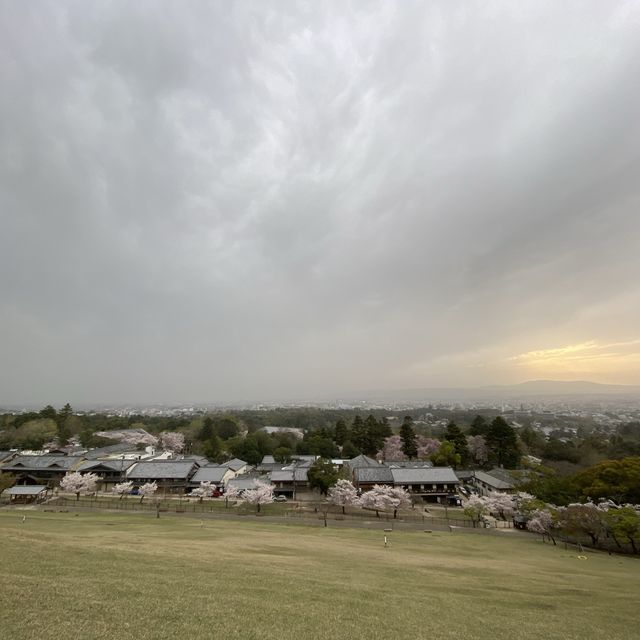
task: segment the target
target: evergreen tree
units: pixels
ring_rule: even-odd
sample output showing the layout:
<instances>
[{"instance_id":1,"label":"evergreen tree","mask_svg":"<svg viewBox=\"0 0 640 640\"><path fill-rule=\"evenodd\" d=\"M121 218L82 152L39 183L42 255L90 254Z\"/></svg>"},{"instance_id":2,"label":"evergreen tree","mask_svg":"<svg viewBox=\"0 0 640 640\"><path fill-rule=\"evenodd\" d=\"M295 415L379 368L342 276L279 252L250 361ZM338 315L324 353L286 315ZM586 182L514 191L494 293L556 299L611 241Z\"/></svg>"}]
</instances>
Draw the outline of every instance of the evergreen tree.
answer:
<instances>
[{"instance_id":1,"label":"evergreen tree","mask_svg":"<svg viewBox=\"0 0 640 640\"><path fill-rule=\"evenodd\" d=\"M313 489L317 488L321 494L327 495L329 489L337 482L340 477L339 473L335 466L327 459L321 457L309 468L308 475L309 487Z\"/></svg>"},{"instance_id":2,"label":"evergreen tree","mask_svg":"<svg viewBox=\"0 0 640 640\"><path fill-rule=\"evenodd\" d=\"M451 420L448 425L445 433L442 439L449 442L454 445L455 453L459 455L458 465L466 465L469 457L469 451L466 437L458 426Z\"/></svg>"},{"instance_id":3,"label":"evergreen tree","mask_svg":"<svg viewBox=\"0 0 640 640\"><path fill-rule=\"evenodd\" d=\"M69 420L73 414L73 410L68 402L57 414L55 420L57 428L57 436L60 447L66 444L71 434Z\"/></svg>"},{"instance_id":4,"label":"evergreen tree","mask_svg":"<svg viewBox=\"0 0 640 640\"><path fill-rule=\"evenodd\" d=\"M490 462L506 468L515 468L519 465L520 459L520 452L516 432L501 416L497 416L491 423L486 438L490 453Z\"/></svg>"},{"instance_id":5,"label":"evergreen tree","mask_svg":"<svg viewBox=\"0 0 640 640\"><path fill-rule=\"evenodd\" d=\"M469 435L475 436L480 435L486 436L489 430L489 426L486 421L484 417L480 415L476 415L471 424Z\"/></svg>"},{"instance_id":6,"label":"evergreen tree","mask_svg":"<svg viewBox=\"0 0 640 640\"><path fill-rule=\"evenodd\" d=\"M361 453L353 444L350 440L346 440L343 445L341 454L343 459L351 459L357 457Z\"/></svg>"},{"instance_id":7,"label":"evergreen tree","mask_svg":"<svg viewBox=\"0 0 640 640\"><path fill-rule=\"evenodd\" d=\"M202 441L207 441L211 439L215 435L213 419L209 416L204 418L203 424L198 436L198 439Z\"/></svg>"},{"instance_id":8,"label":"evergreen tree","mask_svg":"<svg viewBox=\"0 0 640 640\"><path fill-rule=\"evenodd\" d=\"M417 449L416 435L411 416L405 416L400 430L400 434L402 442L402 452L410 459L416 458L418 450Z\"/></svg>"},{"instance_id":9,"label":"evergreen tree","mask_svg":"<svg viewBox=\"0 0 640 640\"><path fill-rule=\"evenodd\" d=\"M360 415L356 415L353 421L351 429L351 440L353 444L360 452L365 453L370 447L368 439L368 432L367 427L362 419Z\"/></svg>"},{"instance_id":10,"label":"evergreen tree","mask_svg":"<svg viewBox=\"0 0 640 640\"><path fill-rule=\"evenodd\" d=\"M348 429L346 423L343 419L339 419L336 423L335 432L335 442L340 446L342 446L348 438Z\"/></svg>"},{"instance_id":11,"label":"evergreen tree","mask_svg":"<svg viewBox=\"0 0 640 640\"><path fill-rule=\"evenodd\" d=\"M222 445L220 439L214 433L204 444L203 448L203 452L206 458L213 462L219 461L223 453L222 449Z\"/></svg>"}]
</instances>

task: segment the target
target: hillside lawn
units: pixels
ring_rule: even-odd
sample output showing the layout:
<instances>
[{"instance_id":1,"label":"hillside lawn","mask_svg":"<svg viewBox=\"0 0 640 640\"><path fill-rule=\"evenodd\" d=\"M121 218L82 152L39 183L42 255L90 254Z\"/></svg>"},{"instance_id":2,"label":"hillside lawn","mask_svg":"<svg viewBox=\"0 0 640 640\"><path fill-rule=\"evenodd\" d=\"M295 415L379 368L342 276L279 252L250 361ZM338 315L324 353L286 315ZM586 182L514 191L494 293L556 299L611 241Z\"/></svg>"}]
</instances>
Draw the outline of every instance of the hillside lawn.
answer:
<instances>
[{"instance_id":1,"label":"hillside lawn","mask_svg":"<svg viewBox=\"0 0 640 640\"><path fill-rule=\"evenodd\" d=\"M263 639L350 638L354 640L543 638L547 640L637 639L640 626L640 562L635 558L588 552L586 561L578 558L578 552L542 543L539 538L512 531L496 535L459 532L391 532L385 549L382 531L229 521L143 514L49 513L27 510L0 510L0 635L8 640L79 638L87 639Z\"/></svg>"}]
</instances>

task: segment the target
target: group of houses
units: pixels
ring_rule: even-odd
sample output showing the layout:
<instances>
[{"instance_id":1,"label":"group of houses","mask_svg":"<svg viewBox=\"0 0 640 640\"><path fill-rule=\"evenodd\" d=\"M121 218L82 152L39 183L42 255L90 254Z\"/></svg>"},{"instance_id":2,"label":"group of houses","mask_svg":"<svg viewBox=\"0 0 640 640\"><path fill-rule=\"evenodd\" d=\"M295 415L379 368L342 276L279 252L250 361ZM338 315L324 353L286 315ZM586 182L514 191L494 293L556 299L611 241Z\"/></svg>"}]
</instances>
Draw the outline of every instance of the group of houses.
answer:
<instances>
[{"instance_id":1,"label":"group of houses","mask_svg":"<svg viewBox=\"0 0 640 640\"><path fill-rule=\"evenodd\" d=\"M58 485L65 474L70 472L93 473L100 479L97 490L108 492L118 483L132 481L134 489L148 482L155 482L163 495L186 495L206 480L222 494L231 486L240 491L251 487L256 480L271 483L275 494L295 501L318 496L310 490L308 472L317 457L300 455L287 462L278 462L271 456L265 456L260 464L254 467L242 460L235 458L220 464L214 464L203 456L157 453L150 447L144 451L139 451L124 443L88 450L74 447L24 454L16 452L0 452L0 471L12 474L15 478L15 485L6 492L12 501L37 501ZM480 494L498 491L510 493L516 490L514 482L499 476L498 470L486 473L481 471L457 472L449 467L434 467L430 461L380 461L361 455L349 460L332 460L334 466L342 468L359 492L365 492L377 484L403 488L416 500L454 505L460 503L460 488L472 486Z\"/></svg>"}]
</instances>

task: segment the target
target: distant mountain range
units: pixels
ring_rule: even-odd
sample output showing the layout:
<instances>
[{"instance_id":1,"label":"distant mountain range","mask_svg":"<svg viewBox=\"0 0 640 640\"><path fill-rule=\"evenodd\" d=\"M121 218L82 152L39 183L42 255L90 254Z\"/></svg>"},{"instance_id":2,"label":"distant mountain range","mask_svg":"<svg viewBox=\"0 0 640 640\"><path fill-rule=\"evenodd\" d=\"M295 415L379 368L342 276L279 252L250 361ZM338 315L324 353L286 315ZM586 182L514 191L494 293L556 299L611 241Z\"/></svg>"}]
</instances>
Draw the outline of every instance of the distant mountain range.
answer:
<instances>
[{"instance_id":1,"label":"distant mountain range","mask_svg":"<svg viewBox=\"0 0 640 640\"><path fill-rule=\"evenodd\" d=\"M613 399L618 398L623 399L640 398L640 385L617 385L603 384L585 381L534 380L512 385L496 385L472 388L434 388L383 390L375 390L340 394L337 398L345 400L377 402L401 402L476 401L537 400L554 399L558 400L577 398L584 400L590 399L597 400L602 398Z\"/></svg>"}]
</instances>

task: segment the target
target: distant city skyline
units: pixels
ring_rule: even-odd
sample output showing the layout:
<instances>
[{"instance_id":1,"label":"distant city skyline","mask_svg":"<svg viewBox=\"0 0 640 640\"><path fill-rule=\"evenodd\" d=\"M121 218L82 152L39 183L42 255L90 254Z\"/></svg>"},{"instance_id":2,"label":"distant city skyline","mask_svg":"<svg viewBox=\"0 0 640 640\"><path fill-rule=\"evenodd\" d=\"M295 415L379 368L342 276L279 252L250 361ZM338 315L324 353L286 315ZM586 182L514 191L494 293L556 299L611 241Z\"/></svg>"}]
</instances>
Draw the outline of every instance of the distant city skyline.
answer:
<instances>
[{"instance_id":1,"label":"distant city skyline","mask_svg":"<svg viewBox=\"0 0 640 640\"><path fill-rule=\"evenodd\" d=\"M206 402L311 397L363 390L482 386L545 379L640 385L640 125L640 18L640 3L592 0L563 2L329 2L317 3L42 2L0 5L0 404Z\"/></svg>"}]
</instances>

